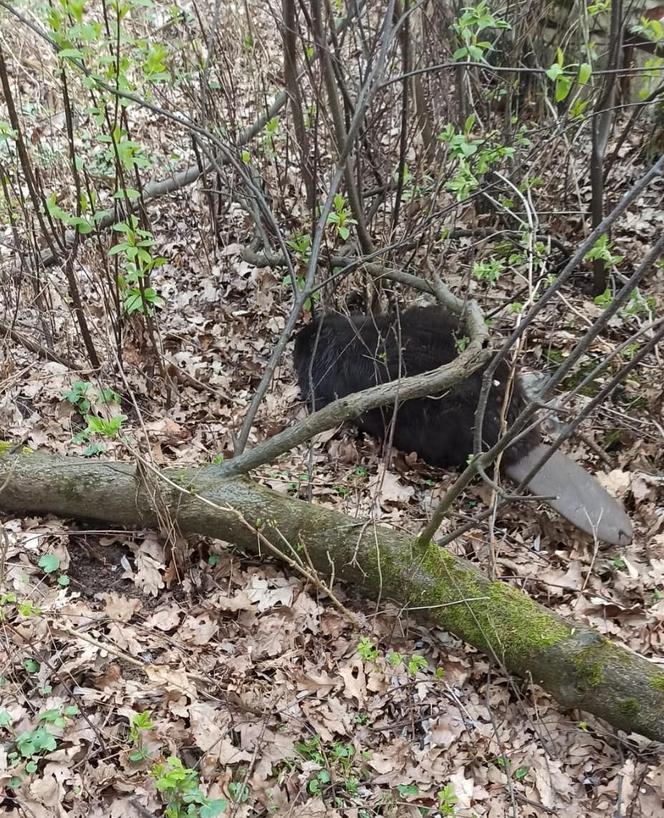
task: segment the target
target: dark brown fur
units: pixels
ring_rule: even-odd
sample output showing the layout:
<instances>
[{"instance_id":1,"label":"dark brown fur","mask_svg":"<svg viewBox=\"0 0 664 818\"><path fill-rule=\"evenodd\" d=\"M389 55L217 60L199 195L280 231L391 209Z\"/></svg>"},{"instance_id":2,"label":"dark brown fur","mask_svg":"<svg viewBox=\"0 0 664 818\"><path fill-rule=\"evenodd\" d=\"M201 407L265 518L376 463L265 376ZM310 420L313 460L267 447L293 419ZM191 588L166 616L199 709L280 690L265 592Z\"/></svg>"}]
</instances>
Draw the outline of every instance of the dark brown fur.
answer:
<instances>
[{"instance_id":1,"label":"dark brown fur","mask_svg":"<svg viewBox=\"0 0 664 818\"><path fill-rule=\"evenodd\" d=\"M294 359L299 383L305 397L316 410L336 399L373 386L434 369L453 360L457 355L456 340L462 333L457 319L441 307L413 307L398 315L346 316L334 314L308 324L298 333L295 344ZM355 420L360 429L383 439L394 417L394 445L405 452L415 452L431 465L463 467L473 450L474 416L480 392L483 372L479 371L460 384L441 395L409 400L399 404L395 416L394 405L372 410ZM500 435L500 420L509 368L504 362L498 367L486 410L483 428L483 443L486 449L493 445ZM539 433L535 431L505 451L505 463L514 462L539 442ZM515 384L507 416L508 425L514 421L525 402L520 387Z\"/></svg>"}]
</instances>

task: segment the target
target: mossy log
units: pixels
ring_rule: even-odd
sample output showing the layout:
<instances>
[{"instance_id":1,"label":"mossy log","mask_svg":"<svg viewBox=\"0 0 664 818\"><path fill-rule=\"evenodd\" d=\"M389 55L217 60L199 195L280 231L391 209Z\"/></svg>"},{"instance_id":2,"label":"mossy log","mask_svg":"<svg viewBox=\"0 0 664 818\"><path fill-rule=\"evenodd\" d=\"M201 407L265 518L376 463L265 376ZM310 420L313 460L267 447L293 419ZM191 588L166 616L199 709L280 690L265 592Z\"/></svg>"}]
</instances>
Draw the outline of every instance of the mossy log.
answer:
<instances>
[{"instance_id":1,"label":"mossy log","mask_svg":"<svg viewBox=\"0 0 664 818\"><path fill-rule=\"evenodd\" d=\"M17 455L7 450L0 457L0 508L5 512L52 513L60 516L100 520L129 527L156 527L168 512L183 534L203 534L256 551L261 547L253 525L274 544L306 557L324 579L334 576L374 599L390 599L414 612L422 619L452 633L485 653L509 671L538 683L565 707L579 708L601 717L617 728L664 742L664 671L646 659L614 643L588 627L564 619L532 601L527 595L499 581L490 581L471 564L434 545L419 549L413 539L402 533L279 494L245 477L219 478L217 468L166 469L159 473L123 463L60 457L26 451Z\"/></svg>"}]
</instances>

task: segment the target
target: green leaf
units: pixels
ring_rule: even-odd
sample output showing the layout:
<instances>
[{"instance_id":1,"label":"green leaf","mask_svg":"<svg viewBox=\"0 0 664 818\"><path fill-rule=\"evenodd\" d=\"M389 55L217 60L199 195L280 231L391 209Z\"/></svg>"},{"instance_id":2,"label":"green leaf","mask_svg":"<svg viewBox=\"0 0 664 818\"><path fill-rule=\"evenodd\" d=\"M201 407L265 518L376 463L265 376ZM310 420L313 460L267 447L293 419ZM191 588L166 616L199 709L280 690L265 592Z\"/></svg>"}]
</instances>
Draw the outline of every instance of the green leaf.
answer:
<instances>
[{"instance_id":1,"label":"green leaf","mask_svg":"<svg viewBox=\"0 0 664 818\"><path fill-rule=\"evenodd\" d=\"M103 443L93 442L86 447L82 453L83 457L92 457L105 452L106 451L106 447Z\"/></svg>"},{"instance_id":2,"label":"green leaf","mask_svg":"<svg viewBox=\"0 0 664 818\"><path fill-rule=\"evenodd\" d=\"M41 556L38 563L39 567L47 574L53 573L59 570L60 564L60 559L55 554L49 553Z\"/></svg>"},{"instance_id":3,"label":"green leaf","mask_svg":"<svg viewBox=\"0 0 664 818\"><path fill-rule=\"evenodd\" d=\"M586 63L581 63L579 67L578 76L577 78L580 85L585 85L591 77L592 73L592 68L590 64Z\"/></svg>"},{"instance_id":4,"label":"green leaf","mask_svg":"<svg viewBox=\"0 0 664 818\"><path fill-rule=\"evenodd\" d=\"M577 98L573 103L570 108L570 116L573 118L578 118L584 114L588 106L588 100Z\"/></svg>"},{"instance_id":5,"label":"green leaf","mask_svg":"<svg viewBox=\"0 0 664 818\"><path fill-rule=\"evenodd\" d=\"M572 83L570 77L562 75L557 79L555 90L555 101L560 102L566 99L571 89Z\"/></svg>"},{"instance_id":6,"label":"green leaf","mask_svg":"<svg viewBox=\"0 0 664 818\"><path fill-rule=\"evenodd\" d=\"M208 800L205 804L201 806L199 811L200 815L200 818L215 818L226 810L227 802L223 799L216 799L214 800Z\"/></svg>"},{"instance_id":7,"label":"green leaf","mask_svg":"<svg viewBox=\"0 0 664 818\"><path fill-rule=\"evenodd\" d=\"M70 58L82 60L84 59L84 55L82 51L74 48L68 48L62 50L58 52L58 58L64 59L66 58Z\"/></svg>"},{"instance_id":8,"label":"green leaf","mask_svg":"<svg viewBox=\"0 0 664 818\"><path fill-rule=\"evenodd\" d=\"M563 70L561 66L557 64L553 64L545 71L546 75L551 81L555 81L559 76L563 74Z\"/></svg>"}]
</instances>

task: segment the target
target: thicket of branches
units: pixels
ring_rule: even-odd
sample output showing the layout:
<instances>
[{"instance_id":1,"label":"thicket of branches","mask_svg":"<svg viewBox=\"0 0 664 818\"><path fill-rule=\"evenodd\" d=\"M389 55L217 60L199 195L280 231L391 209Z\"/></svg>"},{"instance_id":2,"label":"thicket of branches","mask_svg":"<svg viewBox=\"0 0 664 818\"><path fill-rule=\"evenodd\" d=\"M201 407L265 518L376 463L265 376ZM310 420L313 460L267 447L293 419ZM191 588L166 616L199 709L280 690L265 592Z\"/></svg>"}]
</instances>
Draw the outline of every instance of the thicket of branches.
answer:
<instances>
[{"instance_id":1,"label":"thicket of branches","mask_svg":"<svg viewBox=\"0 0 664 818\"><path fill-rule=\"evenodd\" d=\"M591 292L608 308L587 330L523 415L519 431L565 379L620 309L636 318L622 350L661 338L661 325L639 289L661 252L661 239L626 271L610 242L610 231L661 173L654 137L662 90L657 23L617 3L564 10L554 5L531 5L509 18L482 2L464 9L441 3L350 4L347 8L285 1L269 15L236 15L221 8L172 15L154 32L156 13L129 2L91 12L64 2L39 20L3 2L5 18L29 33L51 77L48 90L58 101L60 131L49 135L22 115L33 86L15 76L6 41L0 54L0 74L7 110L3 146L3 190L13 262L5 270L3 331L16 342L75 369L91 367L101 378L123 388L124 336L133 337L167 394L185 376L165 354L158 309L169 307L152 283L162 259L151 229L151 204L158 196L200 180L217 246L239 238L250 263L282 268L291 307L234 441L233 473L259 464L307 437L310 426L242 459L255 417L303 309L344 304L376 308L391 303L409 288L429 293L459 309L509 267L515 282L490 314L510 315L511 330L498 355L518 354L528 327L585 263L592 264ZM173 174L163 174L153 148L134 138L153 117L180 156L188 142L196 162L186 168L176 159ZM572 395L590 382L619 383L627 366L618 349L578 383ZM605 193L626 144L638 178L625 198ZM468 245L465 268L450 270L460 239ZM238 204L248 218L243 229L227 213ZM492 456L464 473L453 497ZM577 428L587 411L565 426L561 441ZM76 323L76 345L61 306ZM478 337L478 314L469 322L469 335ZM229 66L246 64L246 76L238 77ZM98 418L96 432L117 433ZM389 389L376 399L380 404L395 400ZM180 106L173 109L170 91L174 85ZM96 243L93 264L84 244Z\"/></svg>"},{"instance_id":2,"label":"thicket of branches","mask_svg":"<svg viewBox=\"0 0 664 818\"><path fill-rule=\"evenodd\" d=\"M532 420L536 411L565 410L554 394L617 315L625 317L626 337L577 381L566 401L592 383L595 396L559 430L559 446L657 345L664 334L664 321L655 315L653 302L639 291L663 253L664 236L631 243L629 264L622 264L610 233L660 185L664 158L658 158L657 130L664 88L657 21L639 17L619 2L567 9L555 4L528 4L509 14L482 1L469 8L440 2L328 3L283 1L280 9L227 10L224 4L167 14L131 0L88 10L73 0L64 0L41 15L0 0L5 20L29 39L48 91L38 104L60 112L44 126L26 112L37 81L18 67L7 28L0 43L0 77L6 108L2 125L2 205L8 226L3 239L12 261L3 265L1 330L14 343L114 387L138 422L130 438L113 392L86 416L88 440L120 438L129 451L149 452L138 400L130 384L126 338L142 351L141 365L168 405L188 376L169 355L159 318L170 305L155 283L167 257L155 241L152 218L161 197L197 182L207 210L205 249L217 259L229 243L240 243L247 264L280 270L288 311L233 440L234 457L218 466L218 477L248 472L360 411L431 391L486 361L486 317L499 317L508 330L486 375L483 401L499 358L517 358L529 328L570 286L586 287L603 309L547 378L508 435L463 472L420 536L431 540L454 499ZM261 407L297 322L313 307L380 309L396 303L414 289L464 313L469 342L456 369L374 390L351 403L333 405L254 447L248 446ZM509 270L511 285L492 301L491 286ZM164 154L136 134L155 134L163 134ZM507 498L499 489L485 517ZM445 543L462 533L464 526L447 533Z\"/></svg>"}]
</instances>

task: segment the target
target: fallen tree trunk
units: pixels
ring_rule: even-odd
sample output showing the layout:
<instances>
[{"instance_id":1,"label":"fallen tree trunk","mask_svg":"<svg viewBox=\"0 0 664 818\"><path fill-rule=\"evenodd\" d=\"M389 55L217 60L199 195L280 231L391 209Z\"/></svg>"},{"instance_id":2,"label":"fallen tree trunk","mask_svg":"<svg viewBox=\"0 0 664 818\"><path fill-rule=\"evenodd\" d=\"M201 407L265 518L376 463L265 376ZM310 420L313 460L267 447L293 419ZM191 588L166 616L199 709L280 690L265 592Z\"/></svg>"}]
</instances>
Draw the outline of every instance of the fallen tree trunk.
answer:
<instances>
[{"instance_id":1,"label":"fallen tree trunk","mask_svg":"<svg viewBox=\"0 0 664 818\"><path fill-rule=\"evenodd\" d=\"M261 546L256 530L291 556L298 555L324 578L333 575L375 599L388 598L481 650L508 670L537 682L566 707L577 707L603 718L616 727L664 742L664 670L585 626L561 618L504 583L487 579L471 564L434 545L418 550L413 539L399 532L279 494L245 477L219 478L216 468L170 469L158 472L124 463L60 457L29 452L14 454L7 448L0 455L0 509L6 512L53 513L60 516L94 519L131 527L156 527L168 512L182 533L206 535L258 551Z\"/></svg>"}]
</instances>

